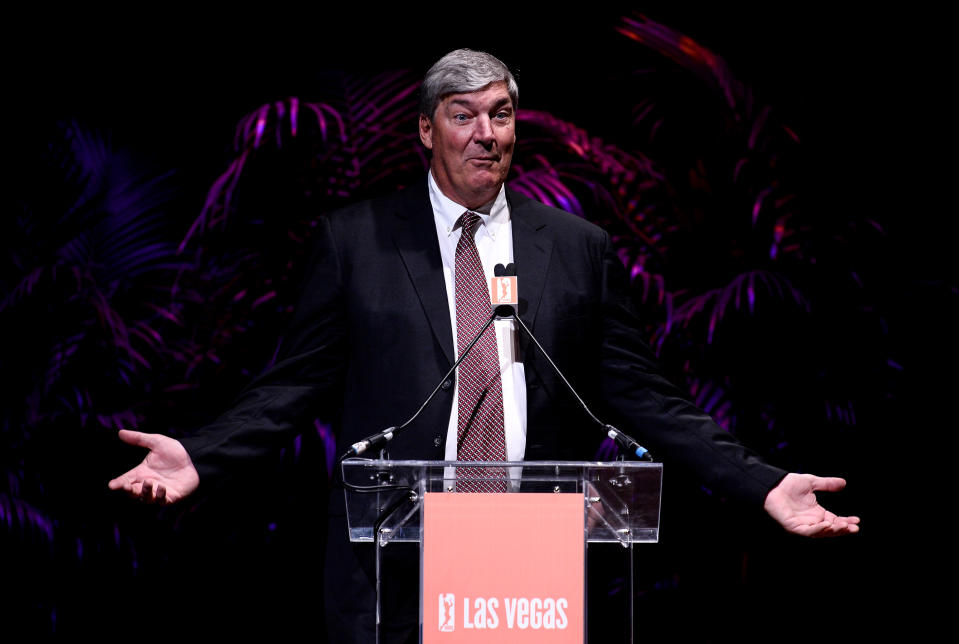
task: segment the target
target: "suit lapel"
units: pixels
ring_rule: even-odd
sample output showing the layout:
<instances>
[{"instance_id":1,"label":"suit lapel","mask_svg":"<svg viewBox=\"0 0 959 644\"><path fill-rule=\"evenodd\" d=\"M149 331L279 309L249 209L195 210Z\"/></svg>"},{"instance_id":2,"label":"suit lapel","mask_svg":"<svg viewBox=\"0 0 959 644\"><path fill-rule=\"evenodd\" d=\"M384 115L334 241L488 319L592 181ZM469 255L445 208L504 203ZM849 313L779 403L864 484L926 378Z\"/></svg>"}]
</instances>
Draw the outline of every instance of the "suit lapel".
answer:
<instances>
[{"instance_id":1,"label":"suit lapel","mask_svg":"<svg viewBox=\"0 0 959 644\"><path fill-rule=\"evenodd\" d=\"M514 261L517 270L519 298L519 314L528 327L535 328L535 321L545 284L552 251L552 241L542 232L548 222L536 211L536 202L508 190L511 209ZM524 333L520 332L520 347L523 356L529 340Z\"/></svg>"},{"instance_id":2,"label":"suit lapel","mask_svg":"<svg viewBox=\"0 0 959 644\"><path fill-rule=\"evenodd\" d=\"M432 208L424 182L423 189L412 188L406 191L404 201L395 213L394 242L404 263L435 337L450 363L454 363L452 334L448 301Z\"/></svg>"}]
</instances>

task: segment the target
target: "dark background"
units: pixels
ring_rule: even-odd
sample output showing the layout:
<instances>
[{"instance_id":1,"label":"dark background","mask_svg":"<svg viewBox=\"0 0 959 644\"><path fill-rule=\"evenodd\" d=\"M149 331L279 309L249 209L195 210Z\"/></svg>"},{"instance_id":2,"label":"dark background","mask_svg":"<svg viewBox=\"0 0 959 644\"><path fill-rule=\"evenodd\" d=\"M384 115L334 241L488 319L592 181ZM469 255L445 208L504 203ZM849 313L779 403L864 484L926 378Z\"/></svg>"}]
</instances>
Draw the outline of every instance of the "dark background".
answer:
<instances>
[{"instance_id":1,"label":"dark background","mask_svg":"<svg viewBox=\"0 0 959 644\"><path fill-rule=\"evenodd\" d=\"M951 352L955 273L948 249L952 227L938 193L948 174L927 151L930 144L951 159L948 131L940 130L944 47L936 15L887 15L829 8L684 9L662 3L637 9L715 52L802 137L807 203L829 210L866 211L885 227L886 239L870 253L886 293L892 343L908 372L884 418L872 417L868 430L841 441L842 470L815 473L848 475L851 487L829 507L863 516L863 534L842 540L809 542L786 536L749 513L729 510L692 490L676 492L677 505L664 505L663 544L639 548L641 601L647 632L671 639L718 641L740 637L789 641L807 632L852 635L866 630L905 627L906 615L882 612L923 591L917 564L899 561L884 567L889 552L881 538L905 521L897 492L911 484L886 478L887 465L907 452L914 433L942 421L936 400L948 400L954 378L935 375L945 353ZM636 46L614 32L614 25L635 6L619 4L582 11L526 11L482 5L395 10L265 7L206 15L178 13L14 15L6 27L8 133L21 146L49 123L71 118L109 132L115 142L160 169L175 168L186 223L198 212L208 186L225 169L237 120L263 103L293 95L308 100L322 75L338 71L365 73L400 67L421 74L443 53L460 45L493 52L514 70L521 88L520 107L548 111L615 142L627 101L617 82L636 62ZM278 467L186 509L155 511L105 493L106 481L137 458L103 439L98 445L116 451L116 468L100 473L101 488L77 486L76 504L89 504L91 516L118 517L129 538L116 546L135 549L136 569L115 569L115 556L86 552L75 569L52 557L48 568L17 568L17 554L8 552L13 570L0 611L32 633L177 632L284 634L321 626L322 522L312 517L325 509L325 478L310 473L308 459L295 468ZM58 480L52 467L46 483L69 497L70 481ZM812 463L835 463L828 455Z\"/></svg>"}]
</instances>

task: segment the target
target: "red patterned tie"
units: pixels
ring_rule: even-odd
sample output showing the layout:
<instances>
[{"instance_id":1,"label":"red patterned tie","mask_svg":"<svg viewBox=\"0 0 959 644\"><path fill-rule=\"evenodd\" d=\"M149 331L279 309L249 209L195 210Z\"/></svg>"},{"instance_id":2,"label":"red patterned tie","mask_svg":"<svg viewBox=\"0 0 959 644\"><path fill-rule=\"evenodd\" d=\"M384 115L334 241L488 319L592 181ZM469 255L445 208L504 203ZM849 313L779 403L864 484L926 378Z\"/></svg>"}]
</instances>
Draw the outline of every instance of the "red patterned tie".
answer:
<instances>
[{"instance_id":1,"label":"red patterned tie","mask_svg":"<svg viewBox=\"0 0 959 644\"><path fill-rule=\"evenodd\" d=\"M459 460L476 461L506 461L506 451L502 391L495 328L490 325L468 355L459 365L457 453ZM481 217L468 211L461 218L462 233L456 249L454 273L458 355L462 355L468 345L490 319L492 310L487 282L474 240L474 230ZM457 487L457 491L480 492L506 492L506 474L503 468L459 468L457 475L461 480Z\"/></svg>"}]
</instances>

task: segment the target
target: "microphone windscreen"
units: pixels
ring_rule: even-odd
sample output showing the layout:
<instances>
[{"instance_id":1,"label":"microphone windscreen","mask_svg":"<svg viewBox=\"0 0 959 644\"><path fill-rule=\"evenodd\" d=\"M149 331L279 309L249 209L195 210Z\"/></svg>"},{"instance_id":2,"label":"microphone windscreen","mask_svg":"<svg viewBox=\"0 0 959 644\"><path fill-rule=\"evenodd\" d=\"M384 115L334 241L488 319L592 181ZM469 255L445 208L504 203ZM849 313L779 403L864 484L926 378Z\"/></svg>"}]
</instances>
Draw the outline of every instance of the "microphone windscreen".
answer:
<instances>
[{"instance_id":1,"label":"microphone windscreen","mask_svg":"<svg viewBox=\"0 0 959 644\"><path fill-rule=\"evenodd\" d=\"M515 317L516 313L515 305L510 304L502 304L495 307L494 311L497 318L510 318Z\"/></svg>"},{"instance_id":2,"label":"microphone windscreen","mask_svg":"<svg viewBox=\"0 0 959 644\"><path fill-rule=\"evenodd\" d=\"M500 277L506 275L506 267L501 263L495 265L494 270L494 277Z\"/></svg>"}]
</instances>

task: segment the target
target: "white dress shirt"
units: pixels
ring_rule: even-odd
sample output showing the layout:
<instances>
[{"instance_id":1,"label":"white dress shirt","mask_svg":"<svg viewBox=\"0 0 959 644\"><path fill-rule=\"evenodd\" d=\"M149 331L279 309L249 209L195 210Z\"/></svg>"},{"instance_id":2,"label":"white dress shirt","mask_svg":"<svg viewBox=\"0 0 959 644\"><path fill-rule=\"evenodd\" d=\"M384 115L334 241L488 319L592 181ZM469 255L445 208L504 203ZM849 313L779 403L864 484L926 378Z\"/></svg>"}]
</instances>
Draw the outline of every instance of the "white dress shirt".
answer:
<instances>
[{"instance_id":1,"label":"white dress shirt","mask_svg":"<svg viewBox=\"0 0 959 644\"><path fill-rule=\"evenodd\" d=\"M497 339L503 397L505 433L508 461L522 461L525 453L527 414L524 364L520 362L516 322L511 320L498 320L494 322ZM482 218L474 237L477 249L489 285L496 264L506 265L513 262L513 252L511 219L504 186L499 192L493 201L473 211ZM454 202L442 193L430 172L428 176L429 192L438 238L449 305L454 351L457 346L457 333L454 279L455 250L461 235L461 227L456 224L467 208ZM457 377L447 435L445 459L450 461L457 460L458 396L459 377Z\"/></svg>"}]
</instances>

